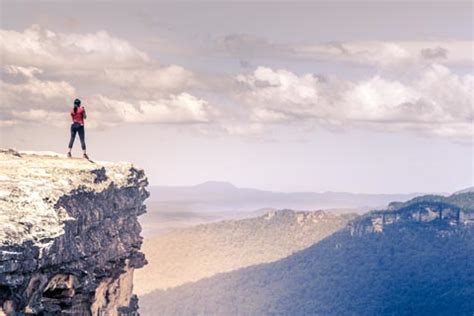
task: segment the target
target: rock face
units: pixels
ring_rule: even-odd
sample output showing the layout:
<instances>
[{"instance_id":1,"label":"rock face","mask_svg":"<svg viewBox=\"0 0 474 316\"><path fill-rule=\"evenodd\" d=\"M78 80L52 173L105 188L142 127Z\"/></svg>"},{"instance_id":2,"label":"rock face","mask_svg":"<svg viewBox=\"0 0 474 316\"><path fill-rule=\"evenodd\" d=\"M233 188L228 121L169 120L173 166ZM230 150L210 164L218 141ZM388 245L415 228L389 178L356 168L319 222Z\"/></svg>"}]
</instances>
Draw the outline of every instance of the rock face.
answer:
<instances>
[{"instance_id":1,"label":"rock face","mask_svg":"<svg viewBox=\"0 0 474 316\"><path fill-rule=\"evenodd\" d=\"M143 171L128 163L95 163L81 159L69 159L50 154L20 153L10 150L0 150L0 314L15 315L32 314L55 315L137 315L138 306L132 283L134 270L145 265L146 261L140 250L142 242L141 229L136 217L146 212L143 202L149 195L145 188L148 183Z\"/></svg>"},{"instance_id":2,"label":"rock face","mask_svg":"<svg viewBox=\"0 0 474 316\"><path fill-rule=\"evenodd\" d=\"M435 196L421 196L404 203L398 202L391 203L387 211L380 210L371 212L358 220L351 223L350 227L352 235L360 235L368 233L378 233L383 232L386 227L398 223L427 223L431 222L448 224L450 226L474 224L474 193L469 192L450 195L449 197Z\"/></svg>"}]
</instances>

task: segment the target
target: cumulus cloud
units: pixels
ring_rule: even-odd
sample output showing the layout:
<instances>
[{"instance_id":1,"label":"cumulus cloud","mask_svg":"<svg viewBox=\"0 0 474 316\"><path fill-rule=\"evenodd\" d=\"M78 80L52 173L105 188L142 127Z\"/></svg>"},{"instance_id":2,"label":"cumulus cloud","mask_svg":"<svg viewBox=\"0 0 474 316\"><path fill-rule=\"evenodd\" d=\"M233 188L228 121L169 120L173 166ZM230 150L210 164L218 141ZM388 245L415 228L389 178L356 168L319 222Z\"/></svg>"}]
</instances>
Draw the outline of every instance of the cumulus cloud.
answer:
<instances>
[{"instance_id":1,"label":"cumulus cloud","mask_svg":"<svg viewBox=\"0 0 474 316\"><path fill-rule=\"evenodd\" d=\"M0 126L7 127L13 126L24 123L29 123L34 122L59 126L64 126L69 118L68 113L65 109L65 104L69 104L76 94L76 90L72 85L65 81L40 80L37 76L44 72L43 70L35 67L28 67L9 65L2 68L2 78L0 81L0 99L1 103L0 112Z\"/></svg>"},{"instance_id":2,"label":"cumulus cloud","mask_svg":"<svg viewBox=\"0 0 474 316\"><path fill-rule=\"evenodd\" d=\"M287 70L275 70L264 67L258 67L251 75L238 75L236 78L238 82L244 86L243 92L238 94L238 98L249 108L250 114L250 120L253 122L272 123L285 122L293 120L298 120L310 116L326 116L325 113L317 113L320 111L326 111L331 108L328 105L317 107L311 105L316 104L327 104L327 100L322 100L325 96L322 92L324 85L318 78L310 74L306 74L299 76Z\"/></svg>"},{"instance_id":3,"label":"cumulus cloud","mask_svg":"<svg viewBox=\"0 0 474 316\"><path fill-rule=\"evenodd\" d=\"M53 124L56 119L60 121L68 118L68 112L74 98L79 97L87 104L93 105L90 128L121 123L192 123L209 121L209 103L186 92L197 84L192 72L180 66L174 65L163 65L125 40L115 37L104 31L82 34L54 32L34 24L22 32L10 30L0 30L2 55L1 84L0 96L2 103L0 118L3 126L11 126L27 122L41 121L46 124ZM102 117L104 124L97 119Z\"/></svg>"},{"instance_id":4,"label":"cumulus cloud","mask_svg":"<svg viewBox=\"0 0 474 316\"><path fill-rule=\"evenodd\" d=\"M40 80L36 77L44 71L35 67L26 67L9 65L2 68L2 78L0 81L0 98L3 110L15 108L48 108L52 110L61 108L67 102L76 95L76 90L72 85L65 81Z\"/></svg>"},{"instance_id":5,"label":"cumulus cloud","mask_svg":"<svg viewBox=\"0 0 474 316\"><path fill-rule=\"evenodd\" d=\"M279 123L297 120L306 121L310 120L334 126L363 126L390 131L411 130L426 134L460 138L472 137L474 76L470 75L461 76L454 74L443 65L431 65L418 78L405 82L384 79L376 75L369 79L355 82L338 80L323 81L311 74L298 75L286 70L275 70L263 67L257 68L253 73L238 75L235 79L243 86L236 97L248 107L252 122L269 123Z\"/></svg>"},{"instance_id":6,"label":"cumulus cloud","mask_svg":"<svg viewBox=\"0 0 474 316\"><path fill-rule=\"evenodd\" d=\"M106 69L102 75L103 80L122 89L126 89L128 94L140 98L149 98L160 97L165 93L175 93L192 87L196 85L196 80L192 72L180 66L171 65L162 67L143 67L132 69Z\"/></svg>"},{"instance_id":7,"label":"cumulus cloud","mask_svg":"<svg viewBox=\"0 0 474 316\"><path fill-rule=\"evenodd\" d=\"M0 30L0 43L2 51L3 64L18 67L34 67L41 70L45 77L54 78L68 78L89 94L96 93L102 93L102 89L111 90L120 93L124 88L142 98L161 97L167 94L181 92L192 86L195 82L192 72L180 66L174 65L162 65L146 53L138 49L126 40L112 36L106 31L102 30L91 33L83 34L55 32L37 25L33 25L22 32L10 30Z\"/></svg>"},{"instance_id":8,"label":"cumulus cloud","mask_svg":"<svg viewBox=\"0 0 474 316\"><path fill-rule=\"evenodd\" d=\"M101 117L106 118L108 123L112 122L119 123L123 122L128 123L154 123L173 124L196 123L206 123L211 121L212 117L212 109L206 101L196 97L187 93L182 93L177 95L170 95L168 98L155 100L129 100L125 101L112 99L101 95L97 96L93 101L94 106L92 110L94 117L101 121Z\"/></svg>"},{"instance_id":9,"label":"cumulus cloud","mask_svg":"<svg viewBox=\"0 0 474 316\"><path fill-rule=\"evenodd\" d=\"M334 43L303 45L274 44L251 36L235 35L224 37L218 49L240 57L247 72L238 75L212 74L199 74L177 65L163 65L125 40L115 37L104 31L82 34L53 32L35 25L23 31L0 30L2 55L0 90L0 126L5 128L23 123L38 122L45 124L57 124L69 121L68 111L73 99L77 97L82 98L89 114L88 127L106 127L124 123L137 124L194 124L204 133L223 133L242 136L262 135L276 126L293 122L339 128L354 126L389 131L409 130L418 133L462 139L473 138L473 75L454 74L447 65L473 65L472 42L462 41L385 42L381 41ZM296 73L291 70L252 66L254 56L278 56L284 58L309 58L362 64L382 68L416 65L408 76L401 76L398 80L383 75L383 70L363 81Z\"/></svg>"},{"instance_id":10,"label":"cumulus cloud","mask_svg":"<svg viewBox=\"0 0 474 316\"><path fill-rule=\"evenodd\" d=\"M8 74L17 75L21 75L27 78L34 78L36 74L39 74L43 72L41 69L34 67L26 67L11 65L6 65L4 71Z\"/></svg>"},{"instance_id":11,"label":"cumulus cloud","mask_svg":"<svg viewBox=\"0 0 474 316\"><path fill-rule=\"evenodd\" d=\"M97 69L97 67L113 66L128 67L139 65L150 61L150 57L146 53L142 52L134 47L127 41L111 36L105 31L99 31L95 33L83 34L53 32L38 25L33 25L22 32L11 30L0 30L1 44L3 63L22 66L32 66L46 69L56 67L61 67L67 69L75 68L84 69Z\"/></svg>"}]
</instances>

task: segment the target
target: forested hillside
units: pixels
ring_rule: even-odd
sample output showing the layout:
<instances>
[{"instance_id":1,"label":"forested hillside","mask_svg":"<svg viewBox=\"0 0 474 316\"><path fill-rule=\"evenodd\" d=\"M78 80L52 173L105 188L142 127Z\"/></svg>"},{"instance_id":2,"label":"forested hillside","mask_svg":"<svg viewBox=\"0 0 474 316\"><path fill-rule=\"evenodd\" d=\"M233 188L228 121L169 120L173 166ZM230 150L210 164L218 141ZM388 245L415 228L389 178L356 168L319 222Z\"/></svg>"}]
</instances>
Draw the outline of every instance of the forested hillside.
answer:
<instances>
[{"instance_id":1,"label":"forested hillside","mask_svg":"<svg viewBox=\"0 0 474 316\"><path fill-rule=\"evenodd\" d=\"M289 257L273 263L259 265L224 274L166 291L156 291L141 298L141 312L145 315L153 315L152 311L161 315L472 315L474 311L474 214L472 210L474 193L466 193L448 197L427 196L402 204L392 205L392 210L372 212L355 220L345 228L308 248Z\"/></svg>"},{"instance_id":2,"label":"forested hillside","mask_svg":"<svg viewBox=\"0 0 474 316\"><path fill-rule=\"evenodd\" d=\"M271 211L262 216L238 220L229 220L176 230L169 233L152 238L145 239L143 248L149 263L143 270L136 273L134 286L136 293L143 294L155 289L163 289L177 286L187 282L196 281L222 272L226 272L253 265L275 261L288 256L295 252L308 247L345 226L356 215L350 214L335 214L323 211L302 211L283 210L279 211Z\"/></svg>"}]
</instances>

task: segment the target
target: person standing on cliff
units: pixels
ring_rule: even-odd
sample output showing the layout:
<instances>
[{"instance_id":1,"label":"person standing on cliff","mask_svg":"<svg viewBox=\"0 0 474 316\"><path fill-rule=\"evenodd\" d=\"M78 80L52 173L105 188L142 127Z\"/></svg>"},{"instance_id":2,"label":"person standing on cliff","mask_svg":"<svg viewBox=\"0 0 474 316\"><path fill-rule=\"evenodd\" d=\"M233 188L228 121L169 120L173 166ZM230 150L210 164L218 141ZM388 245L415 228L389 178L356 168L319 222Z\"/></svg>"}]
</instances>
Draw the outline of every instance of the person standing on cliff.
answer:
<instances>
[{"instance_id":1,"label":"person standing on cliff","mask_svg":"<svg viewBox=\"0 0 474 316\"><path fill-rule=\"evenodd\" d=\"M72 157L71 152L77 132L79 135L81 145L83 152L83 157L88 160L89 158L86 152L85 136L84 121L87 117L85 109L81 104L81 101L78 99L74 99L74 106L71 112L72 124L70 130L71 135L70 137L68 154L66 155L70 158Z\"/></svg>"}]
</instances>

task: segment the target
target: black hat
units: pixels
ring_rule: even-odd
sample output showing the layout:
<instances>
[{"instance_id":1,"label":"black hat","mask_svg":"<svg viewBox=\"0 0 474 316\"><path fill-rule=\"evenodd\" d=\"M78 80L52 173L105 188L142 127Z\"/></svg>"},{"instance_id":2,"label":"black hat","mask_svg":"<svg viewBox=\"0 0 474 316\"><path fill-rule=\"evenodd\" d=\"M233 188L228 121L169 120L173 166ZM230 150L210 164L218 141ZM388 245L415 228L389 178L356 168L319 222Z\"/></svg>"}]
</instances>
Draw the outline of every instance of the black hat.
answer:
<instances>
[{"instance_id":1,"label":"black hat","mask_svg":"<svg viewBox=\"0 0 474 316\"><path fill-rule=\"evenodd\" d=\"M74 105L75 105L79 106L81 103L82 102L78 99L75 99L74 101Z\"/></svg>"}]
</instances>

